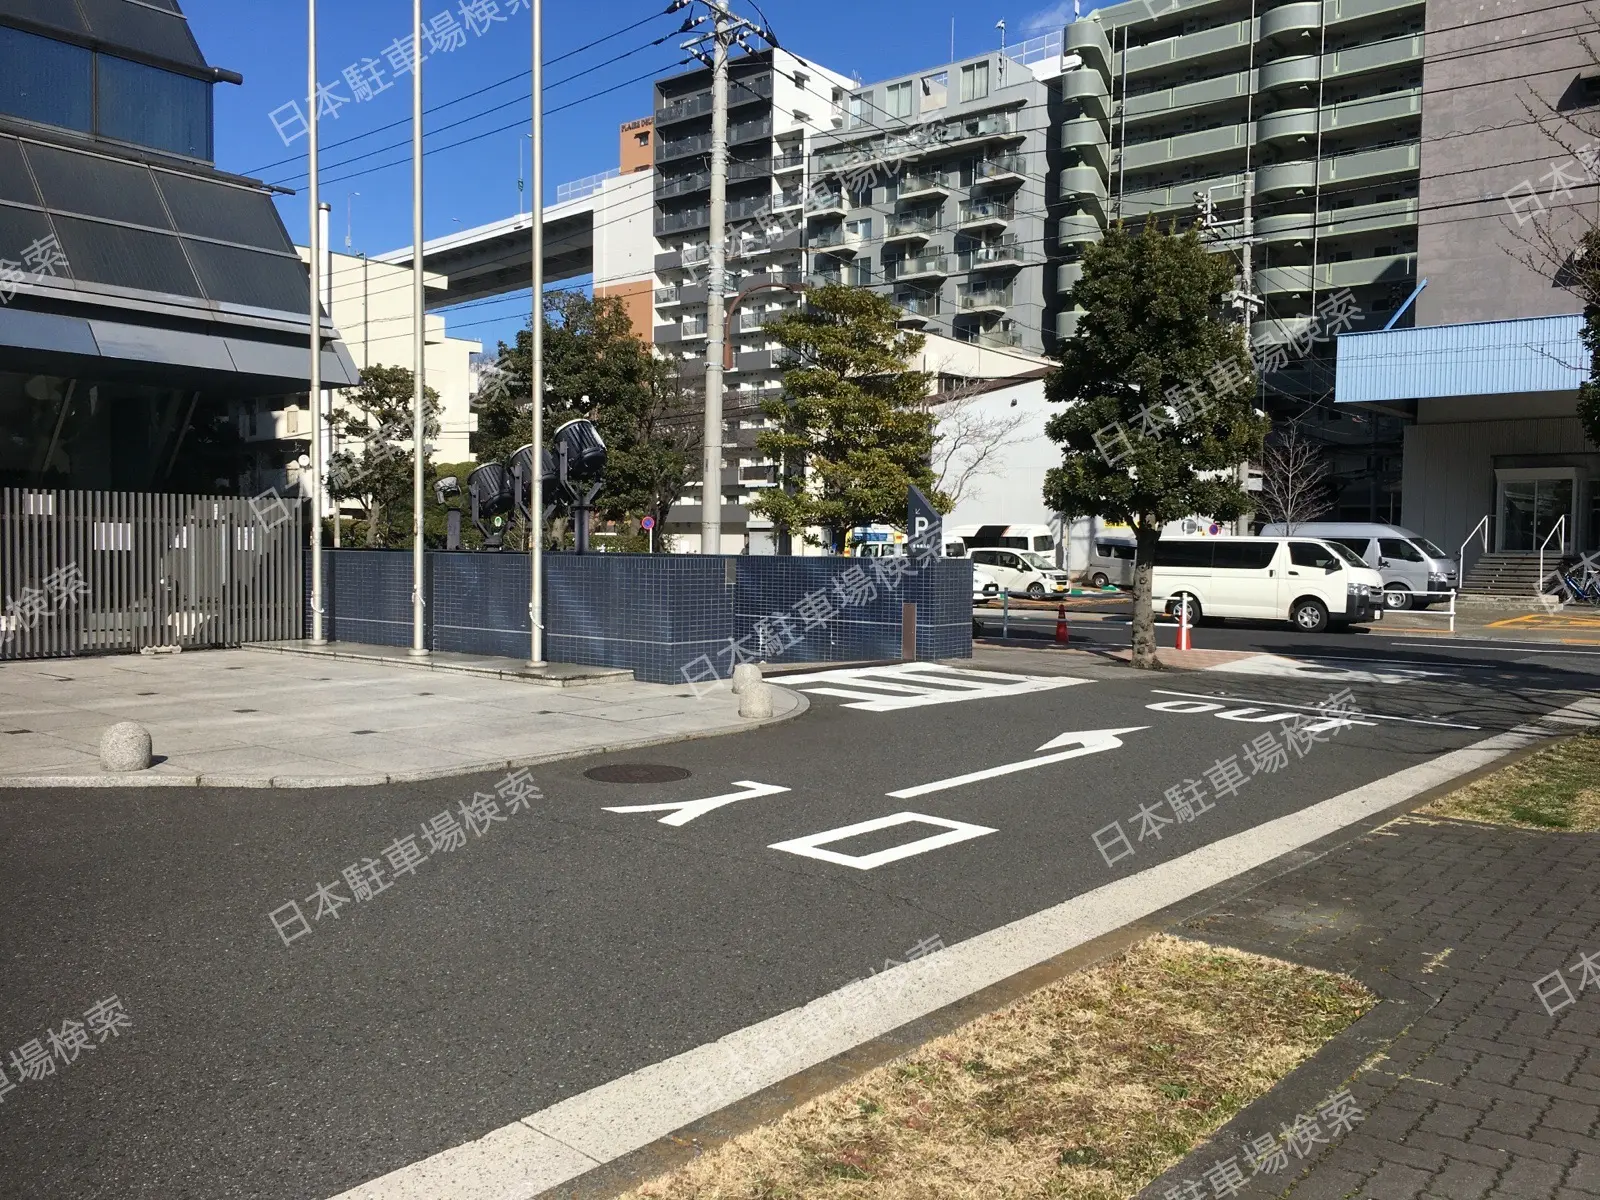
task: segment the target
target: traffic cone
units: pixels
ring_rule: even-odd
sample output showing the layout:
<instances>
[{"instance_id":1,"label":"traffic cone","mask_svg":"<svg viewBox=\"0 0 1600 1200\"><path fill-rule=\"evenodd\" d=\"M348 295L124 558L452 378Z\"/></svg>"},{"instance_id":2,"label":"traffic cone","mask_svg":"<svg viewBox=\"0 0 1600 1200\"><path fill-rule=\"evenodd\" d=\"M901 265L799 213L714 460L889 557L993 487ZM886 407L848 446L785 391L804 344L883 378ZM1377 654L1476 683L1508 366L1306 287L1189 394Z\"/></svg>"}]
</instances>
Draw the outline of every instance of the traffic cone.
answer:
<instances>
[{"instance_id":1,"label":"traffic cone","mask_svg":"<svg viewBox=\"0 0 1600 1200\"><path fill-rule=\"evenodd\" d=\"M1058 617L1055 632L1055 643L1059 645L1067 645L1069 640L1069 633L1066 618L1066 610L1063 602L1058 608Z\"/></svg>"},{"instance_id":2,"label":"traffic cone","mask_svg":"<svg viewBox=\"0 0 1600 1200\"><path fill-rule=\"evenodd\" d=\"M1188 617L1189 608L1186 598L1180 600L1179 607L1179 625L1175 645L1175 649L1186 651L1192 649L1191 632Z\"/></svg>"}]
</instances>

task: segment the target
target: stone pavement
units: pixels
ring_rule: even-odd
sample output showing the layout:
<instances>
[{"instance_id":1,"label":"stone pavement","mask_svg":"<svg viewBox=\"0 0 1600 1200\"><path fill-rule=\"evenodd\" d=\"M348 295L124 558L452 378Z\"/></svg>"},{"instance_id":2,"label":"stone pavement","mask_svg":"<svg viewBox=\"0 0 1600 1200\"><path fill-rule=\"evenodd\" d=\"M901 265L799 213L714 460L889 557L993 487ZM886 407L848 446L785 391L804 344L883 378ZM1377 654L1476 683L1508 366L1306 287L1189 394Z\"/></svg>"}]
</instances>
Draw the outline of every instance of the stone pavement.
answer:
<instances>
[{"instance_id":1,"label":"stone pavement","mask_svg":"<svg viewBox=\"0 0 1600 1200\"><path fill-rule=\"evenodd\" d=\"M1383 1002L1140 1195L1145 1200L1230 1196L1303 1200L1593 1200L1600 1187L1600 835L1525 832L1460 821L1404 817L1299 866L1176 927L1173 932L1352 975L1381 997ZM1266 1146L1246 1154L1253 1140L1290 1128L1304 1116L1298 1152L1286 1151L1282 1168L1251 1172ZM1365 1119L1357 1123L1318 1116L1328 1097L1348 1088ZM1245 1180L1239 1185L1221 1164L1232 1158ZM1594 956L1584 988L1583 956Z\"/></svg>"},{"instance_id":2,"label":"stone pavement","mask_svg":"<svg viewBox=\"0 0 1600 1200\"><path fill-rule=\"evenodd\" d=\"M738 717L738 700L724 687L705 690L698 699L689 687L633 682L631 674L597 669L581 687L570 669L553 682L529 682L512 660L478 659L423 669L331 654L312 657L238 649L0 663L0 786L156 786L300 787L377 785L504 769L589 753L615 751L747 729L766 723ZM144 772L109 775L100 769L97 746L107 726L134 719L151 731L157 764ZM797 715L807 707L803 696L777 687L773 721Z\"/></svg>"}]
</instances>

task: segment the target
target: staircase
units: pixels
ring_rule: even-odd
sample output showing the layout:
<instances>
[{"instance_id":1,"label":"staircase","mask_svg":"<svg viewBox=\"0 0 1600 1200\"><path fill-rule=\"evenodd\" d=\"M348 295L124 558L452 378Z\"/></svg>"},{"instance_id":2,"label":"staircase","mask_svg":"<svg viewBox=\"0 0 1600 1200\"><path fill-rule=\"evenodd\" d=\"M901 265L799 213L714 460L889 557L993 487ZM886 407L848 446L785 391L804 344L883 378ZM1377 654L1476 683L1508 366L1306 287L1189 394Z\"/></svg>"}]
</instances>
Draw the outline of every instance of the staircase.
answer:
<instances>
[{"instance_id":1,"label":"staircase","mask_svg":"<svg viewBox=\"0 0 1600 1200\"><path fill-rule=\"evenodd\" d=\"M1539 574L1539 556L1535 554L1517 553L1486 553L1482 554L1467 574L1461 590L1465 594L1532 598L1536 594ZM1560 562L1560 555L1546 555L1544 561L1546 575L1556 570Z\"/></svg>"}]
</instances>

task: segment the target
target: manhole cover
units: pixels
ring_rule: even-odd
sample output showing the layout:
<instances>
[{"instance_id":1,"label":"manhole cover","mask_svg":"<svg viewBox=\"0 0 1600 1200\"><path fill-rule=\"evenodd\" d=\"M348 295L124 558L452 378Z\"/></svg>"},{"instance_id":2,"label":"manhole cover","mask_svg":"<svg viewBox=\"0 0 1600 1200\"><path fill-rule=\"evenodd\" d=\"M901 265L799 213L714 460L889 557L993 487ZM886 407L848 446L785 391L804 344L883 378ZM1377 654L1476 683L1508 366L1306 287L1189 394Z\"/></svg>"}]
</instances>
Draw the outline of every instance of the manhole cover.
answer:
<instances>
[{"instance_id":1,"label":"manhole cover","mask_svg":"<svg viewBox=\"0 0 1600 1200\"><path fill-rule=\"evenodd\" d=\"M639 784L671 782L687 778L692 774L689 770L679 767L656 764L626 763L606 765L592 768L584 772L587 778L601 782Z\"/></svg>"}]
</instances>

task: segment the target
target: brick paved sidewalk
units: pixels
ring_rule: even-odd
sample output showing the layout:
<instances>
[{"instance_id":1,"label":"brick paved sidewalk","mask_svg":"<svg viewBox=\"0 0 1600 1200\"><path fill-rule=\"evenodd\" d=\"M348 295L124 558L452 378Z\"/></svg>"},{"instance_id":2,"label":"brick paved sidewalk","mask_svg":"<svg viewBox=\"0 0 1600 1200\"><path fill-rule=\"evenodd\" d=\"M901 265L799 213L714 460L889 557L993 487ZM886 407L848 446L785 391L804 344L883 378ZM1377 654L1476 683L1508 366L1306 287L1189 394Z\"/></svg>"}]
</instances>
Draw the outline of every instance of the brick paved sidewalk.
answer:
<instances>
[{"instance_id":1,"label":"brick paved sidewalk","mask_svg":"<svg viewBox=\"0 0 1600 1200\"><path fill-rule=\"evenodd\" d=\"M1404 817L1183 923L1174 932L1352 975L1382 997L1382 1003L1140 1195L1141 1200L1199 1200L1215 1196L1377 1200L1589 1200L1600 1195L1600 982L1572 969L1584 955L1600 955L1600 835L1533 833L1463 822ZM1340 1131L1313 1120L1321 1137L1253 1175L1267 1136L1277 1133L1348 1087L1366 1120ZM1552 996L1553 1018L1533 986L1540 979ZM1245 1182L1217 1165L1233 1157ZM1550 974L1562 972L1571 1003Z\"/></svg>"}]
</instances>

